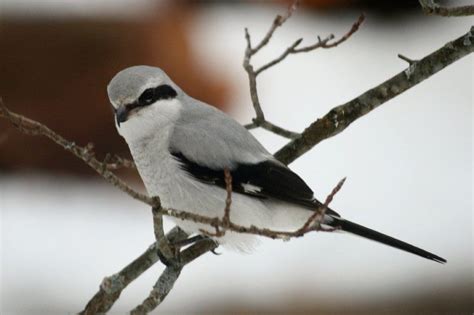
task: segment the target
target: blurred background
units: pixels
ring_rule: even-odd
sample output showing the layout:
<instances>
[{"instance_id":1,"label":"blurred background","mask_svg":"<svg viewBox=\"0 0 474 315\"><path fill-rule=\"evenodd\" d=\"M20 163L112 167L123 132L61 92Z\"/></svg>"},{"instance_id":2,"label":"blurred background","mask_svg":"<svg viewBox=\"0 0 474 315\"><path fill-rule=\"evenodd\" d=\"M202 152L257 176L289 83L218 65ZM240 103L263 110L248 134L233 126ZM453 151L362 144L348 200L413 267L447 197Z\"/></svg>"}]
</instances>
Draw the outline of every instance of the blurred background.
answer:
<instances>
[{"instance_id":1,"label":"blurred background","mask_svg":"<svg viewBox=\"0 0 474 315\"><path fill-rule=\"evenodd\" d=\"M291 165L322 199L344 175L348 180L332 205L346 217L446 257L449 264L441 265L349 235L321 233L288 242L264 240L252 256L219 249L221 256L205 255L187 267L159 311L170 314L267 313L338 314L471 314L473 310L472 125L473 57L464 58L363 118L341 134L322 143ZM124 67L140 64L159 66L190 95L221 108L244 124L253 117L246 75L241 65L245 47L244 28L249 27L254 43L264 35L276 14L284 14L288 1L234 1L72 0L1 0L0 5L0 96L11 109L39 121L79 144L94 143L99 157L108 152L129 156L125 142L117 135L105 90L109 80ZM0 119L1 309L1 314L63 314L79 312L96 291L102 278L119 270L146 249L154 240L150 209L105 183L80 161L46 139L21 134ZM293 56L260 76L258 82L261 101L268 120L298 132L330 109L353 98L406 68L406 63L396 57L398 52L417 60L468 31L473 18L447 18L424 16L416 1L306 0L284 27L278 30L271 42L253 61L257 66L277 56L299 36L308 44L333 32L338 37L346 32L362 11L367 17L360 31L337 48ZM126 289L111 313L123 314L144 300L163 267L159 263ZM287 141L258 129L253 132L272 153ZM135 171L119 171L136 189L143 189ZM450 5L466 4L470 1L449 1Z\"/></svg>"}]
</instances>

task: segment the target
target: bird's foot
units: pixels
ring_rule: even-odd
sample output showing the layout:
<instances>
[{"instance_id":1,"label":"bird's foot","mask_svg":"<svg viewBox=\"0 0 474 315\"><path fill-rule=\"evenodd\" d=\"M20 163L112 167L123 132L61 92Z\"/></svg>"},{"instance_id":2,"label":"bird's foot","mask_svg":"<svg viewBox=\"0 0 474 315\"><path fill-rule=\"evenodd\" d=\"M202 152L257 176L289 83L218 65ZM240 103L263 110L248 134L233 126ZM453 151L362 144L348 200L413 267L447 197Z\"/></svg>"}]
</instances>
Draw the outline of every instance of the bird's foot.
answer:
<instances>
[{"instance_id":1,"label":"bird's foot","mask_svg":"<svg viewBox=\"0 0 474 315\"><path fill-rule=\"evenodd\" d=\"M219 245L219 243L213 239L207 236L203 235L197 235L183 240L176 241L171 243L172 246L179 249L180 248L197 243L203 241L211 241L215 243L216 247L210 251L215 255L220 255L221 253L216 252L216 250Z\"/></svg>"}]
</instances>

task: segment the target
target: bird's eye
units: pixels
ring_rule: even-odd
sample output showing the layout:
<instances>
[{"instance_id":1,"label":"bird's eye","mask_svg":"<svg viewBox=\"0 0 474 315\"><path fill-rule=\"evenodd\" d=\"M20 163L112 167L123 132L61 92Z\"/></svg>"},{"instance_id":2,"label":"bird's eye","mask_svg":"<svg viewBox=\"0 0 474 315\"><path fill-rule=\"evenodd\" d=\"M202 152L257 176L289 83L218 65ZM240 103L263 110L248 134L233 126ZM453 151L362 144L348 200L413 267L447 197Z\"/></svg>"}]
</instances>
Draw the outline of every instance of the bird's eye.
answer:
<instances>
[{"instance_id":1,"label":"bird's eye","mask_svg":"<svg viewBox=\"0 0 474 315\"><path fill-rule=\"evenodd\" d=\"M154 88L151 88L144 90L138 99L138 103L137 106L146 106L150 105L159 100L166 99L171 99L177 96L177 92L170 86L165 84L166 85L160 85Z\"/></svg>"},{"instance_id":2,"label":"bird's eye","mask_svg":"<svg viewBox=\"0 0 474 315\"><path fill-rule=\"evenodd\" d=\"M155 89L151 88L147 89L140 95L140 96L138 100L140 105L144 106L152 104L156 99L155 94Z\"/></svg>"}]
</instances>

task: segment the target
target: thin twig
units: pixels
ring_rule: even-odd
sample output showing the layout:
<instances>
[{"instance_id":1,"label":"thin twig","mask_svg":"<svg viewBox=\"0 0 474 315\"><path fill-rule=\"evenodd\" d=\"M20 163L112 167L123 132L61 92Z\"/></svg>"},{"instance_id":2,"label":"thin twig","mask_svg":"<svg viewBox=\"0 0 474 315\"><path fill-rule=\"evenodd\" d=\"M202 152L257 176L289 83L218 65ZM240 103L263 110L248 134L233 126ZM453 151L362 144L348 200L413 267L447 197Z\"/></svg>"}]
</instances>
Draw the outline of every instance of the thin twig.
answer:
<instances>
[{"instance_id":1,"label":"thin twig","mask_svg":"<svg viewBox=\"0 0 474 315\"><path fill-rule=\"evenodd\" d=\"M294 1L284 16L277 16L274 20L270 28L256 47L252 49L251 37L247 28L245 29L246 49L244 55L243 66L248 75L251 100L256 115L252 122L244 127L248 129L252 129L260 127L286 138L294 140L298 138L302 135L278 126L267 120L261 106L257 90L257 76L264 71L274 66L284 60L288 55L293 54L312 51L318 48L330 48L335 47L346 40L357 31L364 20L364 15L361 15L358 19L352 26L350 30L337 41L329 42L334 39L334 35L330 35L324 39L318 38L318 42L312 45L300 48L296 48L303 42L301 38L297 40L283 52L280 56L255 70L251 62L251 58L263 48L267 45L278 27L282 26L292 15L298 5L298 1Z\"/></svg>"},{"instance_id":2,"label":"thin twig","mask_svg":"<svg viewBox=\"0 0 474 315\"><path fill-rule=\"evenodd\" d=\"M225 226L230 224L230 213L232 201L232 176L230 171L227 167L224 170L224 176L226 188L226 197L225 204L224 215L222 220L224 225Z\"/></svg>"},{"instance_id":3,"label":"thin twig","mask_svg":"<svg viewBox=\"0 0 474 315\"><path fill-rule=\"evenodd\" d=\"M130 160L121 157L115 154L114 155L108 154L107 153L103 161L103 163L107 163L107 169L110 170L115 170L123 168L136 168L136 166L134 162Z\"/></svg>"},{"instance_id":4,"label":"thin twig","mask_svg":"<svg viewBox=\"0 0 474 315\"><path fill-rule=\"evenodd\" d=\"M253 225L249 226L243 226L235 223L230 220L226 221L224 218L220 219L216 217L213 218L196 214L183 211L179 211L174 209L166 209L162 208L161 210L163 214L175 217L187 221L191 221L197 223L209 225L214 228L216 232L212 233L204 230L199 230L203 234L212 237L222 237L226 231L231 231L244 234L251 234L273 239L280 239L287 240L293 238L299 238L310 232L319 230L313 226L307 228L306 224L294 231L284 231L258 227ZM337 193L344 183L345 179L340 181L336 187L332 191L330 195L326 199L328 203L332 201L332 197ZM325 210L320 209L317 211L324 213ZM310 220L314 222L314 218Z\"/></svg>"},{"instance_id":5,"label":"thin twig","mask_svg":"<svg viewBox=\"0 0 474 315\"><path fill-rule=\"evenodd\" d=\"M346 178L341 179L331 192L326 198L325 202L310 216L306 222L300 229L295 233L303 235L311 231L311 227L315 227L317 231L320 230L323 219L324 221L324 216L328 208L334 197L341 189L345 182Z\"/></svg>"},{"instance_id":6,"label":"thin twig","mask_svg":"<svg viewBox=\"0 0 474 315\"><path fill-rule=\"evenodd\" d=\"M442 6L438 4L433 0L418 0L425 14L432 15L436 15L448 17L457 17L474 15L474 5L469 5L454 7L450 7Z\"/></svg>"},{"instance_id":7,"label":"thin twig","mask_svg":"<svg viewBox=\"0 0 474 315\"><path fill-rule=\"evenodd\" d=\"M201 233L209 237L220 237L224 236L231 223L230 218L230 213L232 201L232 178L230 170L228 168L224 168L224 178L226 191L226 195L224 213L221 221L217 218L213 218L213 222L215 230L214 234L203 229L199 229Z\"/></svg>"},{"instance_id":8,"label":"thin twig","mask_svg":"<svg viewBox=\"0 0 474 315\"><path fill-rule=\"evenodd\" d=\"M300 137L300 133L294 132L278 126L266 120L263 120L259 125L260 127L264 129L272 132L288 139L295 139L299 137Z\"/></svg>"},{"instance_id":9,"label":"thin twig","mask_svg":"<svg viewBox=\"0 0 474 315\"><path fill-rule=\"evenodd\" d=\"M407 62L410 66L416 63L417 62L419 61L417 60L411 59L401 54L396 55L401 59Z\"/></svg>"},{"instance_id":10,"label":"thin twig","mask_svg":"<svg viewBox=\"0 0 474 315\"><path fill-rule=\"evenodd\" d=\"M282 53L279 57L260 67L255 73L257 75L284 60L288 55L293 54L301 53L310 52L319 48L326 49L332 48L336 47L347 40L358 30L365 19L364 14L361 14L358 18L352 25L349 31L345 34L339 39L335 41L331 42L335 37L333 34L329 35L325 39L321 39L318 35L318 41L314 44L299 48L297 47L302 43L302 38L297 40Z\"/></svg>"},{"instance_id":11,"label":"thin twig","mask_svg":"<svg viewBox=\"0 0 474 315\"><path fill-rule=\"evenodd\" d=\"M108 164L100 161L96 158L92 152L92 145L90 144L84 147L79 146L73 142L67 140L63 137L46 126L40 123L13 112L6 107L1 98L0 99L0 116L5 118L12 123L13 126L25 134L37 136L44 136L48 138L83 161L93 169L107 181L116 187L129 194L132 198L143 201L152 206L159 206L159 198L151 198L134 190L127 184L110 171L108 169Z\"/></svg>"},{"instance_id":12,"label":"thin twig","mask_svg":"<svg viewBox=\"0 0 474 315\"><path fill-rule=\"evenodd\" d=\"M245 28L245 37L247 44L246 50L245 50L243 66L247 72L249 77L249 83L251 87L251 93L252 103L254 107L256 114L256 119L255 119L257 123L261 122L265 120L264 114L261 107L257 93L252 93L252 89L256 91L256 75L251 75L255 73L253 67L250 62L251 57L257 53L262 48L267 45L277 28L281 26L288 20L299 5L299 1L295 0L289 8L284 16L277 15L274 20L270 28L266 34L255 48L252 48L251 39L250 35L247 28Z\"/></svg>"},{"instance_id":13,"label":"thin twig","mask_svg":"<svg viewBox=\"0 0 474 315\"><path fill-rule=\"evenodd\" d=\"M265 46L267 45L277 28L283 25L292 15L295 11L299 5L299 1L295 0L289 7L284 16L278 15L276 16L270 28L260 42L255 48L251 48L250 34L249 36L248 34L248 44L251 49L250 50L250 55L254 55L261 49Z\"/></svg>"}]
</instances>

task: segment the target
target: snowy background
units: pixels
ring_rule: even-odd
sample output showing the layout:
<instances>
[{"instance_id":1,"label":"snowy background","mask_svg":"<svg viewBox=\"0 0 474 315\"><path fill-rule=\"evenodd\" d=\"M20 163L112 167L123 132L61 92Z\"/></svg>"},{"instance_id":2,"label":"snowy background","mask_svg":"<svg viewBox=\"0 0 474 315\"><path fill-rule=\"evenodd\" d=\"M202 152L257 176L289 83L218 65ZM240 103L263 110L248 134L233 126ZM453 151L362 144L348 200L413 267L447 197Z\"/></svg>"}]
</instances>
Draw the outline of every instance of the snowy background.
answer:
<instances>
[{"instance_id":1,"label":"snowy background","mask_svg":"<svg viewBox=\"0 0 474 315\"><path fill-rule=\"evenodd\" d=\"M236 304L241 309L262 309L268 312L288 309L299 303L338 312L377 307L381 310L404 310L404 302L415 296L435 296L438 310L453 313L462 305L472 305L473 260L472 209L472 122L473 60L468 56L356 122L341 134L322 143L292 164L291 168L302 176L322 199L342 177L347 176L347 182L332 204L343 216L433 252L448 259L445 266L406 253L349 235L320 233L288 242L265 240L253 255L244 255L219 248L220 256L208 254L186 267L172 292L160 307L161 312L180 314L221 310ZM96 291L103 277L119 270L146 249L154 240L150 210L99 179L86 180L69 176L51 176L39 174L0 174L1 244L1 314L60 314L78 312ZM291 56L283 63L261 75L258 82L261 101L268 120L293 130L300 130L335 106L346 102L404 69L407 64L395 56L400 53L415 59L426 55L467 31L472 19L446 19L415 14L399 26L368 16L363 28L347 42L335 49ZM249 121L252 115L245 72L241 66L244 47L243 29L248 26L254 41L262 36L281 7L227 6L217 4L202 10L193 28L192 41L201 55L195 62L207 62L217 75L222 72L235 79L237 90L234 95L231 115L243 123ZM344 34L359 14L336 15L299 12L278 32L271 43L254 61L259 64L276 56L299 36L310 44L317 35ZM112 311L122 314L142 301L151 288L163 266L157 264L124 291ZM255 131L256 135L272 153L286 141L265 131Z\"/></svg>"}]
</instances>

